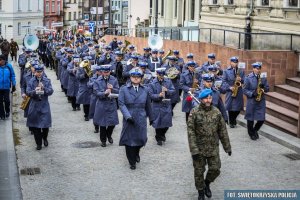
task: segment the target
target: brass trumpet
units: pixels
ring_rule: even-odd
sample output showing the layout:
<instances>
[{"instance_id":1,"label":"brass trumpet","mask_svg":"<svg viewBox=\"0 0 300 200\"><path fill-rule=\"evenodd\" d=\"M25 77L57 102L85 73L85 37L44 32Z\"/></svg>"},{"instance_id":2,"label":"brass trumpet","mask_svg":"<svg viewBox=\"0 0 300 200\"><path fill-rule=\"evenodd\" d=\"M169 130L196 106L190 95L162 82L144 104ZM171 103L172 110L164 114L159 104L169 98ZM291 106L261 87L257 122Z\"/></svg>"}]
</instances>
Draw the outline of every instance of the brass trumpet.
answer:
<instances>
[{"instance_id":1,"label":"brass trumpet","mask_svg":"<svg viewBox=\"0 0 300 200\"><path fill-rule=\"evenodd\" d=\"M260 102L263 94L264 92L262 88L260 87L262 80L261 81L261 76L262 75L258 74L258 82L256 90L257 92L257 97L254 99L259 102Z\"/></svg>"},{"instance_id":2,"label":"brass trumpet","mask_svg":"<svg viewBox=\"0 0 300 200\"><path fill-rule=\"evenodd\" d=\"M91 68L91 64L89 60L83 60L79 65L80 68L84 68L83 69L89 78L90 77L93 75Z\"/></svg>"},{"instance_id":3,"label":"brass trumpet","mask_svg":"<svg viewBox=\"0 0 300 200\"><path fill-rule=\"evenodd\" d=\"M25 110L28 105L29 101L30 101L30 97L29 96L25 96L25 97L22 102L20 106L20 109Z\"/></svg>"}]
</instances>

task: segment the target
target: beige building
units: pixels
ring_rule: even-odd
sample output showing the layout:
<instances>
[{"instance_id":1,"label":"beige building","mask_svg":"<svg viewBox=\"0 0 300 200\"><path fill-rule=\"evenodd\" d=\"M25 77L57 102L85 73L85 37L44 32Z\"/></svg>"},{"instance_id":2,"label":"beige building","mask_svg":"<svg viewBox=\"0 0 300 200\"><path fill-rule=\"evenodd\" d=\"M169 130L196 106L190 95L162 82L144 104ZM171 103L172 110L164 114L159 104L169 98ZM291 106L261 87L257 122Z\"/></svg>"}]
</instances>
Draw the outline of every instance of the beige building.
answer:
<instances>
[{"instance_id":1,"label":"beige building","mask_svg":"<svg viewBox=\"0 0 300 200\"><path fill-rule=\"evenodd\" d=\"M83 6L83 0L64 0L63 3L64 10L63 8L64 16L64 30L71 29L75 29L77 26L79 21L80 23L81 21L83 16L82 12Z\"/></svg>"},{"instance_id":2,"label":"beige building","mask_svg":"<svg viewBox=\"0 0 300 200\"><path fill-rule=\"evenodd\" d=\"M140 23L143 22L145 22L145 20L149 20L150 16L150 0L128 0L128 14L127 12L128 18L128 28L130 31L130 35L133 35L134 33L133 29Z\"/></svg>"}]
</instances>

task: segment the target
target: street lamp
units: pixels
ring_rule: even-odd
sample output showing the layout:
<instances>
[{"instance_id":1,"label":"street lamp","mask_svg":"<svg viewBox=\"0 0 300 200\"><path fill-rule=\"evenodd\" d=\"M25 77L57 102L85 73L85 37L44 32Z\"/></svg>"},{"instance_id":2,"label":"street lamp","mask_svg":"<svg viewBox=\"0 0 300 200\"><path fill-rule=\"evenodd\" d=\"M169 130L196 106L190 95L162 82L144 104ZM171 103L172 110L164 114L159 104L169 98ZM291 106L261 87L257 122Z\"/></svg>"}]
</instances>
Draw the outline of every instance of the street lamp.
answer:
<instances>
[{"instance_id":1,"label":"street lamp","mask_svg":"<svg viewBox=\"0 0 300 200\"><path fill-rule=\"evenodd\" d=\"M156 0L155 7L155 34L158 34L158 0Z\"/></svg>"},{"instance_id":2,"label":"street lamp","mask_svg":"<svg viewBox=\"0 0 300 200\"><path fill-rule=\"evenodd\" d=\"M251 17L249 16L247 16L245 20L246 20L245 36L245 40L244 49L249 50L251 49Z\"/></svg>"}]
</instances>

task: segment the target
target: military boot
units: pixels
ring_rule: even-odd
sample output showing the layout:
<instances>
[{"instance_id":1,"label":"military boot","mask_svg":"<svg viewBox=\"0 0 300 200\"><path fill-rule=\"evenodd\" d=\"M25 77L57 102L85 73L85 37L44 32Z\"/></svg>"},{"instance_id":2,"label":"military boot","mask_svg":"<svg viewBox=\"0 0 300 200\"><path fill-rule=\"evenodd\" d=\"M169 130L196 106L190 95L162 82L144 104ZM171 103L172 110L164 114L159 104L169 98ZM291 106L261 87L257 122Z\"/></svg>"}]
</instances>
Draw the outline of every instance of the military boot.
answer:
<instances>
[{"instance_id":1,"label":"military boot","mask_svg":"<svg viewBox=\"0 0 300 200\"><path fill-rule=\"evenodd\" d=\"M199 194L198 199L199 200L205 200L204 191L202 190L198 190L198 196Z\"/></svg>"},{"instance_id":2,"label":"military boot","mask_svg":"<svg viewBox=\"0 0 300 200\"><path fill-rule=\"evenodd\" d=\"M210 188L210 185L209 187L210 183L208 180L205 180L205 185L206 185L204 190L205 194L209 199L210 197L211 199L212 195Z\"/></svg>"}]
</instances>

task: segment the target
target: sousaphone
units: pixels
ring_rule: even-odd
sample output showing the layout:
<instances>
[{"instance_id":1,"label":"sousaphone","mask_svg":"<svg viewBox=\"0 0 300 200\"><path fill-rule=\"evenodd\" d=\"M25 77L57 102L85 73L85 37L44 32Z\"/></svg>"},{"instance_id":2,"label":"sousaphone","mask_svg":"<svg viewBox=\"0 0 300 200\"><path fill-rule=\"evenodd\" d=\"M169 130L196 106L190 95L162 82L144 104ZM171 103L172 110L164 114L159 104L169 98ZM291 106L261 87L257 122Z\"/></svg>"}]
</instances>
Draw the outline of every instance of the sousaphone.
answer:
<instances>
[{"instance_id":1,"label":"sousaphone","mask_svg":"<svg viewBox=\"0 0 300 200\"><path fill-rule=\"evenodd\" d=\"M25 47L34 51L35 50L39 47L39 40L37 36L32 34L28 34L24 37L23 42Z\"/></svg>"}]
</instances>

